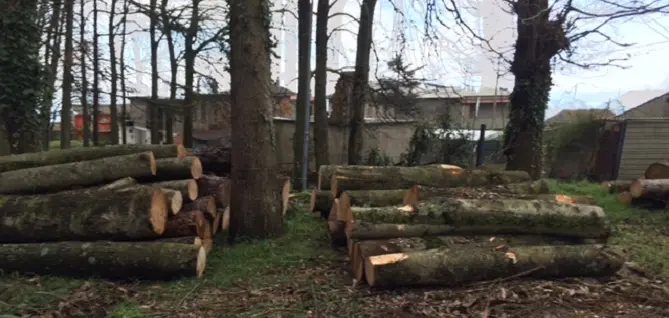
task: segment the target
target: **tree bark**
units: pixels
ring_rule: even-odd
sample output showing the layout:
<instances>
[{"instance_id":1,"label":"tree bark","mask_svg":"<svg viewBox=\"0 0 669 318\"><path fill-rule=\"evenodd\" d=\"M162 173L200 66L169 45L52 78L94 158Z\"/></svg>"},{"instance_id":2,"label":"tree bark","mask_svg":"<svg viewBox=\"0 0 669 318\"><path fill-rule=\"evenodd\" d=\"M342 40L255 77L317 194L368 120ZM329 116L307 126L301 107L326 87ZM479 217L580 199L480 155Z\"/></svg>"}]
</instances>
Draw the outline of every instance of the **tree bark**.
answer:
<instances>
[{"instance_id":1,"label":"tree bark","mask_svg":"<svg viewBox=\"0 0 669 318\"><path fill-rule=\"evenodd\" d=\"M134 191L71 191L39 196L0 196L0 243L19 243L76 240L131 240L154 239L164 232L168 211L167 201L162 191L149 187L142 187Z\"/></svg>"},{"instance_id":2,"label":"tree bark","mask_svg":"<svg viewBox=\"0 0 669 318\"><path fill-rule=\"evenodd\" d=\"M161 236L167 238L170 237L186 237L195 236L204 239L207 237L205 223L206 222L203 211L198 210L191 210L187 211L182 211L175 215L169 217L166 224L164 233Z\"/></svg>"},{"instance_id":3,"label":"tree bark","mask_svg":"<svg viewBox=\"0 0 669 318\"><path fill-rule=\"evenodd\" d=\"M74 0L64 0L64 10L66 18L65 35L65 45L63 67L63 75L64 73L62 84L62 105L60 115L61 122L60 143L60 148L65 149L70 148L71 142L72 120L72 91L73 79L71 75L72 73L73 55L73 40Z\"/></svg>"},{"instance_id":4,"label":"tree bark","mask_svg":"<svg viewBox=\"0 0 669 318\"><path fill-rule=\"evenodd\" d=\"M119 144L119 128L117 102L117 83L118 79L117 70L117 66L115 40L116 27L114 21L117 15L116 12L117 0L111 0L109 4L109 20L108 29L109 31L108 40L110 67L110 86L111 84L110 93L110 107L111 139L111 144Z\"/></svg>"},{"instance_id":5,"label":"tree bark","mask_svg":"<svg viewBox=\"0 0 669 318\"><path fill-rule=\"evenodd\" d=\"M436 249L418 252L389 254L371 257L365 260L365 277L370 286L378 287L435 285L454 287L474 282L524 276L538 278L560 278L586 276L606 276L615 274L623 265L624 259L622 250L616 247L606 247L595 245L580 245L576 246L531 246L514 248L511 252L497 251L487 248L447 249Z\"/></svg>"},{"instance_id":6,"label":"tree bark","mask_svg":"<svg viewBox=\"0 0 669 318\"><path fill-rule=\"evenodd\" d=\"M194 90L194 81L196 52L194 46L199 27L199 22L200 18L199 11L199 0L194 0L192 1L190 21L189 25L184 35L184 50L185 72L184 98L183 121L182 141L184 146L188 148L193 148L193 126Z\"/></svg>"},{"instance_id":7,"label":"tree bark","mask_svg":"<svg viewBox=\"0 0 669 318\"><path fill-rule=\"evenodd\" d=\"M183 211L189 211L198 210L210 215L213 217L216 215L216 202L213 196L204 196L206 197L201 197L186 204L182 208Z\"/></svg>"},{"instance_id":8,"label":"tree bark","mask_svg":"<svg viewBox=\"0 0 669 318\"><path fill-rule=\"evenodd\" d=\"M601 184L601 188L607 189L610 194L615 194L624 192L629 191L630 186L634 180L615 180L613 181L608 181Z\"/></svg>"},{"instance_id":9,"label":"tree bark","mask_svg":"<svg viewBox=\"0 0 669 318\"><path fill-rule=\"evenodd\" d=\"M351 205L356 206L365 206L374 207L389 206L409 203L405 201L408 190L398 189L396 190L368 190L348 191L341 193L340 200L349 200ZM310 205L310 212L329 212L331 208L334 197L330 191L319 191L315 190L311 192Z\"/></svg>"},{"instance_id":10,"label":"tree bark","mask_svg":"<svg viewBox=\"0 0 669 318\"><path fill-rule=\"evenodd\" d=\"M149 20L149 41L151 57L150 59L151 69L151 100L153 101L148 104L149 114L149 120L150 138L151 144L160 144L160 139L159 132L163 123L159 121L159 113L158 106L155 102L158 98L158 41L156 32L157 30L157 0L149 0L149 10L148 14Z\"/></svg>"},{"instance_id":11,"label":"tree bark","mask_svg":"<svg viewBox=\"0 0 669 318\"><path fill-rule=\"evenodd\" d=\"M669 179L669 161L664 162L657 162L649 165L644 174L645 179Z\"/></svg>"},{"instance_id":12,"label":"tree bark","mask_svg":"<svg viewBox=\"0 0 669 318\"><path fill-rule=\"evenodd\" d=\"M168 49L170 64L170 100L176 100L177 87L178 83L177 81L178 63L175 51L174 40L172 34L172 30L170 18L167 7L168 7L168 0L161 0L161 16L163 27L163 34L165 35ZM167 144L173 144L173 118L174 114L173 110L167 109L164 111L165 117L165 136Z\"/></svg>"},{"instance_id":13,"label":"tree bark","mask_svg":"<svg viewBox=\"0 0 669 318\"><path fill-rule=\"evenodd\" d=\"M464 187L442 188L429 187L416 185L410 188L404 204L409 204L428 199L438 197L446 197L466 199L485 199L527 197L533 195L540 195L547 194L549 190L547 182L543 180L513 183L498 185L493 185L482 187Z\"/></svg>"},{"instance_id":14,"label":"tree bark","mask_svg":"<svg viewBox=\"0 0 669 318\"><path fill-rule=\"evenodd\" d=\"M639 198L661 200L665 201L669 199L669 178L665 179L638 179L633 182L630 186L629 191L633 198Z\"/></svg>"},{"instance_id":15,"label":"tree bark","mask_svg":"<svg viewBox=\"0 0 669 318\"><path fill-rule=\"evenodd\" d=\"M90 127L90 106L88 102L89 92L89 83L87 78L87 74L89 70L87 66L88 46L86 39L86 26L88 21L86 14L86 0L80 0L80 9L79 13L80 19L80 51L81 89L81 93L82 123L82 131L83 147L90 147L91 132Z\"/></svg>"},{"instance_id":16,"label":"tree bark","mask_svg":"<svg viewBox=\"0 0 669 318\"><path fill-rule=\"evenodd\" d=\"M14 272L47 275L56 275L80 278L101 277L99 278L126 280L135 279L172 279L184 276L201 276L206 266L206 254L204 248L175 243L143 242L60 242L56 243L10 244L0 245L0 253L4 256L0 262L0 268L7 273Z\"/></svg>"},{"instance_id":17,"label":"tree bark","mask_svg":"<svg viewBox=\"0 0 669 318\"><path fill-rule=\"evenodd\" d=\"M321 166L329 165L329 141L328 132L329 126L328 122L326 89L327 81L327 57L328 49L327 45L328 39L328 26L330 5L328 0L318 0L317 8L316 27L315 52L316 57L315 74L314 99L314 147L316 168L317 172Z\"/></svg>"},{"instance_id":18,"label":"tree bark","mask_svg":"<svg viewBox=\"0 0 669 318\"><path fill-rule=\"evenodd\" d=\"M309 169L308 155L305 160L304 152L308 150L308 144L305 144L308 134L306 122L309 118L311 103L310 99L311 81L311 43L313 6L310 0L298 0L298 36L299 40L298 47L298 93L296 106L295 129L293 137L293 183L297 189L303 190L307 188L306 179L303 185L302 176L303 169Z\"/></svg>"},{"instance_id":19,"label":"tree bark","mask_svg":"<svg viewBox=\"0 0 669 318\"><path fill-rule=\"evenodd\" d=\"M224 208L228 206L230 202L231 180L228 178L204 175L199 179L197 181L197 188L199 193L199 197L207 196L211 196L215 197L218 206Z\"/></svg>"},{"instance_id":20,"label":"tree bark","mask_svg":"<svg viewBox=\"0 0 669 318\"><path fill-rule=\"evenodd\" d=\"M185 202L192 201L199 197L198 193L199 191L198 181L204 179L202 178L197 181L193 179L177 180L166 181L153 183L149 183L148 185L155 187L170 189L175 190L180 192Z\"/></svg>"},{"instance_id":21,"label":"tree bark","mask_svg":"<svg viewBox=\"0 0 669 318\"><path fill-rule=\"evenodd\" d=\"M397 224L417 224L447 226L452 226L451 232L463 235L522 234L563 236L568 237L597 238L609 237L610 229L603 210L598 206L559 203L536 200L478 200L456 199L447 198L424 203L416 208L408 206L400 207L361 208L354 207L350 208L340 207L341 211L345 211L348 215L342 217L348 224L348 231L352 229L353 222L363 222ZM445 226L439 232L449 230Z\"/></svg>"},{"instance_id":22,"label":"tree bark","mask_svg":"<svg viewBox=\"0 0 669 318\"><path fill-rule=\"evenodd\" d=\"M150 184L148 185L139 185L124 187L117 187L117 191L124 191L128 192L135 191L140 188L148 186L152 186L162 191L165 195L169 209L172 215L178 214L181 210L183 205L183 197L181 192L175 190L164 188L156 187Z\"/></svg>"},{"instance_id":23,"label":"tree bark","mask_svg":"<svg viewBox=\"0 0 669 318\"><path fill-rule=\"evenodd\" d=\"M344 191L356 190L407 189L415 185L419 185L444 188L449 187L472 186L482 186L498 184L506 184L526 181L530 179L527 173L520 171L506 171L492 172L484 170L459 170L448 167L443 168L439 165L430 165L428 166L406 167L380 167L368 168L364 167L347 169L348 171L338 169L331 179L329 188L335 196Z\"/></svg>"},{"instance_id":24,"label":"tree bark","mask_svg":"<svg viewBox=\"0 0 669 318\"><path fill-rule=\"evenodd\" d=\"M7 194L25 194L49 192L87 186L97 185L109 182L125 177L131 177L136 178L152 176L156 173L156 161L151 152L145 152L130 155L111 157L100 159L17 170L0 173L0 193Z\"/></svg>"},{"instance_id":25,"label":"tree bark","mask_svg":"<svg viewBox=\"0 0 669 318\"><path fill-rule=\"evenodd\" d=\"M143 182L155 182L188 179L199 179L203 175L201 161L196 157L189 156L182 159L176 158L165 158L156 160L156 173L150 176L146 176L142 178L138 178L138 181Z\"/></svg>"},{"instance_id":26,"label":"tree bark","mask_svg":"<svg viewBox=\"0 0 669 318\"><path fill-rule=\"evenodd\" d=\"M99 110L100 102L100 64L99 60L100 56L99 51L98 16L98 10L97 6L98 0L92 0L93 2L93 43L93 129L92 140L94 146L100 146L100 135L99 128L100 108Z\"/></svg>"},{"instance_id":27,"label":"tree bark","mask_svg":"<svg viewBox=\"0 0 669 318\"><path fill-rule=\"evenodd\" d=\"M183 158L186 154L186 150L183 146L167 145L117 145L95 148L88 148L84 147L24 154L11 156L0 156L0 172L39 167L53 165L100 159L108 157L128 155L151 151L155 158L163 158L176 157Z\"/></svg>"},{"instance_id":28,"label":"tree bark","mask_svg":"<svg viewBox=\"0 0 669 318\"><path fill-rule=\"evenodd\" d=\"M193 156L197 156L201 161L203 167L203 171L207 173L212 173L218 176L229 176L231 171L231 149L228 147L206 147L204 148L193 149L191 152Z\"/></svg>"},{"instance_id":29,"label":"tree bark","mask_svg":"<svg viewBox=\"0 0 669 318\"><path fill-rule=\"evenodd\" d=\"M277 185L276 141L271 111L273 102L270 93L270 52L268 45L270 41L269 20L266 0L230 0L230 23L232 116L232 160L235 164L232 168L233 185L231 194L229 239L233 241L238 236L256 238L266 238L281 235L283 227L283 219Z\"/></svg>"},{"instance_id":30,"label":"tree bark","mask_svg":"<svg viewBox=\"0 0 669 318\"><path fill-rule=\"evenodd\" d=\"M363 149L364 113L367 99L370 65L370 53L373 34L373 20L375 8L377 0L363 0L360 9L359 27L357 39L356 61L355 65L353 91L353 96L352 107L353 113L350 120L348 150L348 165L358 165L362 163L363 157Z\"/></svg>"}]
</instances>

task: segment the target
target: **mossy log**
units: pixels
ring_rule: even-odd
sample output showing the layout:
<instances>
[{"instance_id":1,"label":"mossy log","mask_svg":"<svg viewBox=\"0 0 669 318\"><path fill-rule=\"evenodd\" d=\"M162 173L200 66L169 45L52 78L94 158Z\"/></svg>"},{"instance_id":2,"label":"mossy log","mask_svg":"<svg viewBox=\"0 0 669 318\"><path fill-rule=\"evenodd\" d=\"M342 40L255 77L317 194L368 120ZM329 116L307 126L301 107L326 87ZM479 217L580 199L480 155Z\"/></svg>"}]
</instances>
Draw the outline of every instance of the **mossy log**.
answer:
<instances>
[{"instance_id":1,"label":"mossy log","mask_svg":"<svg viewBox=\"0 0 669 318\"><path fill-rule=\"evenodd\" d=\"M507 197L513 197L548 194L548 183L544 180L536 180L538 181L522 182L499 185L495 185L480 187L462 187L440 188L415 185L409 189L404 203L408 204L437 197L463 198L480 199L485 199Z\"/></svg>"},{"instance_id":2,"label":"mossy log","mask_svg":"<svg viewBox=\"0 0 669 318\"><path fill-rule=\"evenodd\" d=\"M201 211L206 214L209 214L212 218L215 217L217 208L216 207L216 201L213 196L204 196L206 197L201 197L191 202L187 203L182 206L182 211L190 211L197 210Z\"/></svg>"},{"instance_id":3,"label":"mossy log","mask_svg":"<svg viewBox=\"0 0 669 318\"><path fill-rule=\"evenodd\" d=\"M488 248L447 248L405 253L396 253L370 257L365 260L364 268L366 281L373 287L417 286L434 285L454 287L476 282L519 277L530 277L542 279L592 276L597 277L614 275L624 264L624 256L622 250L616 247L596 245L568 245L566 246L532 246L518 247L509 251L495 250Z\"/></svg>"},{"instance_id":4,"label":"mossy log","mask_svg":"<svg viewBox=\"0 0 669 318\"><path fill-rule=\"evenodd\" d=\"M166 221L169 214L167 200L163 191L150 187L140 187L133 191L69 191L46 195L22 196L0 196L0 243L23 243L76 240L81 241L108 240L136 240L155 239L165 232Z\"/></svg>"},{"instance_id":5,"label":"mossy log","mask_svg":"<svg viewBox=\"0 0 669 318\"><path fill-rule=\"evenodd\" d=\"M112 182L100 187L99 190L108 190L121 189L127 187L133 186L138 184L138 183L134 178L130 177L125 177Z\"/></svg>"},{"instance_id":6,"label":"mossy log","mask_svg":"<svg viewBox=\"0 0 669 318\"><path fill-rule=\"evenodd\" d=\"M374 256L406 252L411 252L425 250L426 246L424 240L413 238L394 238L396 239L360 241L352 245L352 251L350 251L351 266L353 274L356 280L361 281L364 279L364 261L370 257Z\"/></svg>"},{"instance_id":7,"label":"mossy log","mask_svg":"<svg viewBox=\"0 0 669 318\"><path fill-rule=\"evenodd\" d=\"M193 201L199 197L198 193L199 189L197 180L192 179L187 179L183 180L175 180L165 181L146 184L148 185L156 187L169 189L179 191L181 194L185 202Z\"/></svg>"},{"instance_id":8,"label":"mossy log","mask_svg":"<svg viewBox=\"0 0 669 318\"><path fill-rule=\"evenodd\" d=\"M624 192L629 191L630 185L635 181L633 180L613 180L615 181L611 181L603 182L601 185L602 189L607 189L608 193L615 194Z\"/></svg>"},{"instance_id":9,"label":"mossy log","mask_svg":"<svg viewBox=\"0 0 669 318\"><path fill-rule=\"evenodd\" d=\"M83 278L95 277L124 280L135 279L173 279L186 276L195 277L200 277L206 268L206 253L204 248L195 246L175 243L139 242L58 242L56 243L7 244L0 245L0 252L3 256L0 260L0 269L6 273L16 272L30 274L53 275Z\"/></svg>"},{"instance_id":10,"label":"mossy log","mask_svg":"<svg viewBox=\"0 0 669 318\"><path fill-rule=\"evenodd\" d=\"M213 196L216 200L217 206L223 208L227 207L230 203L231 180L228 178L208 175L204 175L199 179L197 180L198 192L199 197L209 196Z\"/></svg>"},{"instance_id":11,"label":"mossy log","mask_svg":"<svg viewBox=\"0 0 669 318\"><path fill-rule=\"evenodd\" d=\"M129 155L110 157L94 160L69 163L16 170L0 173L0 193L7 194L31 194L57 191L102 184L110 182L126 177L132 177L136 179L142 177L149 177L156 174L156 161L152 152L143 152Z\"/></svg>"},{"instance_id":12,"label":"mossy log","mask_svg":"<svg viewBox=\"0 0 669 318\"><path fill-rule=\"evenodd\" d=\"M164 158L156 160L156 173L152 176L146 176L141 178L137 178L140 183L148 183L164 181L190 179L194 179L196 180L202 177L203 173L202 165L198 157L191 156L187 156L183 158Z\"/></svg>"},{"instance_id":13,"label":"mossy log","mask_svg":"<svg viewBox=\"0 0 669 318\"><path fill-rule=\"evenodd\" d=\"M446 188L450 187L471 186L483 186L497 184L507 184L532 180L525 171L489 171L477 169L473 170L456 169L447 165L429 165L414 167L377 167L347 171L337 170L331 179L330 190L335 197L341 192L355 190L371 190L408 189L415 185Z\"/></svg>"},{"instance_id":14,"label":"mossy log","mask_svg":"<svg viewBox=\"0 0 669 318\"><path fill-rule=\"evenodd\" d=\"M166 238L177 237L196 236L203 239L207 237L205 224L206 220L203 212L198 210L193 210L191 211L182 211L178 214L168 218L163 235L161 236Z\"/></svg>"},{"instance_id":15,"label":"mossy log","mask_svg":"<svg viewBox=\"0 0 669 318\"><path fill-rule=\"evenodd\" d=\"M664 162L657 162L652 164L648 166L644 174L644 179L669 179L669 160Z\"/></svg>"},{"instance_id":16,"label":"mossy log","mask_svg":"<svg viewBox=\"0 0 669 318\"><path fill-rule=\"evenodd\" d=\"M351 205L358 206L368 206L373 207L388 206L413 203L411 202L407 202L407 196L408 190L402 189L397 189L395 190L369 190L347 191L340 194L340 200L343 196L347 200L349 200ZM317 212L330 211L334 197L330 191L319 191L315 190L311 192L310 203L310 212Z\"/></svg>"},{"instance_id":17,"label":"mossy log","mask_svg":"<svg viewBox=\"0 0 669 318\"><path fill-rule=\"evenodd\" d=\"M9 171L70 163L94 160L110 157L128 155L145 152L152 152L156 158L161 158L178 157L183 158L187 153L185 148L180 145L112 145L114 146L96 147L88 147L72 148L63 150L59 149L33 153L27 153L18 155L0 156L0 172L4 172Z\"/></svg>"},{"instance_id":18,"label":"mossy log","mask_svg":"<svg viewBox=\"0 0 669 318\"><path fill-rule=\"evenodd\" d=\"M603 209L597 206L551 202L539 200L477 200L438 198L433 201L428 201L417 206L366 208L354 207L350 208L340 207L341 210L346 212L347 231L351 231L353 222L361 222L395 224L419 224L445 226L452 226L452 231L462 234L525 234L548 235L571 237L594 238L608 237L610 230ZM438 231L448 231L445 227Z\"/></svg>"},{"instance_id":19,"label":"mossy log","mask_svg":"<svg viewBox=\"0 0 669 318\"><path fill-rule=\"evenodd\" d=\"M633 198L639 198L652 199L665 200L669 199L669 178L667 179L640 179L636 180L630 185L630 189L629 191Z\"/></svg>"},{"instance_id":20,"label":"mossy log","mask_svg":"<svg viewBox=\"0 0 669 318\"><path fill-rule=\"evenodd\" d=\"M355 175L359 173L368 173L373 170L381 171L381 173L388 171L397 171L400 169L405 169L408 167L384 166L349 165L321 165L318 172L317 190L331 190L330 183L333 176L338 173L342 175ZM431 165L420 166L417 168L424 167L436 167L440 169L445 169L464 170L461 167L452 165L440 164Z\"/></svg>"}]
</instances>

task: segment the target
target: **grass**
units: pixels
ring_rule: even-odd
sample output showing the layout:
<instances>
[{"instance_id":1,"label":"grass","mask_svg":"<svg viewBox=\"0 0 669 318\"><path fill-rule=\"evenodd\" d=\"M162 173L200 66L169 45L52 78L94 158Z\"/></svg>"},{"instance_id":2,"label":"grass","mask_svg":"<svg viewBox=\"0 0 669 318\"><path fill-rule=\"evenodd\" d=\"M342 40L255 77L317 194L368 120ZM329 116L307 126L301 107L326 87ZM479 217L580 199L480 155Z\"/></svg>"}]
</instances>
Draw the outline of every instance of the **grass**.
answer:
<instances>
[{"instance_id":1,"label":"grass","mask_svg":"<svg viewBox=\"0 0 669 318\"><path fill-rule=\"evenodd\" d=\"M599 184L584 182L562 182L550 181L550 191L554 193L578 195L589 195L596 201L597 205L603 208L612 226L613 232L609 242L624 247L629 256L629 260L635 262L648 271L649 275L658 275L669 279L669 211L653 211L631 207L618 202L616 196L608 193L606 189L601 188Z\"/></svg>"},{"instance_id":2,"label":"grass","mask_svg":"<svg viewBox=\"0 0 669 318\"><path fill-rule=\"evenodd\" d=\"M100 280L76 280L44 276L32 277L13 275L0 276L0 315L6 314L15 315L35 313L42 315L45 310L62 311L75 310L64 316L75 317L94 317L89 312L81 313L82 308L103 308L108 318L178 317L174 313L190 312L199 317L214 317L224 312L229 316L242 317L271 317L279 315L294 317L306 317L308 311L317 308L326 312L333 311L339 316L355 316L364 311L357 299L342 296L351 294L349 277L346 273L343 265L338 267L337 262L347 264L342 255L329 247L324 221L306 211L305 202L294 202L285 225L285 234L279 238L261 241L239 243L230 247L222 234L209 257L205 274L202 279L183 279L171 282L157 283L114 284ZM550 181L550 189L552 193L590 195L606 211L614 231L610 241L626 248L630 260L647 269L649 274L669 277L669 215L660 211L649 211L624 206L598 185L584 182L566 183Z\"/></svg>"}]
</instances>

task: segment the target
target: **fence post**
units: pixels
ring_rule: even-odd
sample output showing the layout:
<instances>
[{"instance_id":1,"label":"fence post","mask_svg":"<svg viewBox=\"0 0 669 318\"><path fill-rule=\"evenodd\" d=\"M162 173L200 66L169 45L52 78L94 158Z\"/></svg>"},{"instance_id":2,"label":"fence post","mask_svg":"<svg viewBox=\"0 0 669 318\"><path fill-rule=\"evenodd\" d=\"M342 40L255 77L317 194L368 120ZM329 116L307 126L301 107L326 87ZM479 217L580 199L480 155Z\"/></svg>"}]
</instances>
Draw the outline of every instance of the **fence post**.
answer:
<instances>
[{"instance_id":1,"label":"fence post","mask_svg":"<svg viewBox=\"0 0 669 318\"><path fill-rule=\"evenodd\" d=\"M478 167L482 165L483 163L483 147L485 140L486 125L485 124L481 124L480 129L480 135L479 139L477 143L476 152L476 157L475 166Z\"/></svg>"}]
</instances>

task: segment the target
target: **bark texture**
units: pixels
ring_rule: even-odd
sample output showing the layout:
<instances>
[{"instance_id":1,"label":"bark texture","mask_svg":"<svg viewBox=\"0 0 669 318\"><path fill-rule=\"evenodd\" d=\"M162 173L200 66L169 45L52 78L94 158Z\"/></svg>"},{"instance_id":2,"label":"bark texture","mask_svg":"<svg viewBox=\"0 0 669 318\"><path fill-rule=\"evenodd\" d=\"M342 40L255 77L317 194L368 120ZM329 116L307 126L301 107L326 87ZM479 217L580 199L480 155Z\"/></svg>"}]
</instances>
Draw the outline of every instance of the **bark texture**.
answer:
<instances>
[{"instance_id":1,"label":"bark texture","mask_svg":"<svg viewBox=\"0 0 669 318\"><path fill-rule=\"evenodd\" d=\"M347 219L362 222L396 224L423 224L427 225L452 226L454 231L476 234L524 234L551 235L571 237L594 238L608 237L610 229L603 210L596 206L559 203L537 200L478 200L456 199L440 199L422 204L415 209L410 207L352 208L346 210L350 213Z\"/></svg>"},{"instance_id":2,"label":"bark texture","mask_svg":"<svg viewBox=\"0 0 669 318\"><path fill-rule=\"evenodd\" d=\"M418 252L387 254L368 258L365 262L365 277L370 286L379 287L434 285L454 287L470 283L512 277L516 275L543 279L590 276L607 276L615 274L624 264L624 256L622 250L616 247L608 247L597 245L570 245L566 246L535 246L517 247L510 251L498 251L487 248L471 248L463 249L451 248L435 249Z\"/></svg>"},{"instance_id":3,"label":"bark texture","mask_svg":"<svg viewBox=\"0 0 669 318\"><path fill-rule=\"evenodd\" d=\"M161 237L177 237L196 236L202 239L206 238L205 218L203 212L196 210L191 211L183 211L178 214L168 218L165 231Z\"/></svg>"},{"instance_id":4,"label":"bark texture","mask_svg":"<svg viewBox=\"0 0 669 318\"><path fill-rule=\"evenodd\" d=\"M63 149L17 155L7 156L0 157L0 172L62 164L100 159L108 157L128 155L144 152L153 152L155 158L184 157L186 153L185 147L178 145L112 145L114 146L96 147L86 147Z\"/></svg>"},{"instance_id":5,"label":"bark texture","mask_svg":"<svg viewBox=\"0 0 669 318\"><path fill-rule=\"evenodd\" d=\"M183 180L175 180L159 182L151 183L147 184L154 187L163 188L179 191L181 194L185 202L194 200L198 198L198 194L199 190L198 183L193 179L187 179Z\"/></svg>"},{"instance_id":6,"label":"bark texture","mask_svg":"<svg viewBox=\"0 0 669 318\"><path fill-rule=\"evenodd\" d=\"M77 240L81 241L108 240L133 240L154 239L164 232L168 211L167 201L162 191L149 187L141 187L134 191L99 191L95 192L79 191L72 191L40 196L0 196L0 243L14 243Z\"/></svg>"},{"instance_id":7,"label":"bark texture","mask_svg":"<svg viewBox=\"0 0 669 318\"><path fill-rule=\"evenodd\" d=\"M665 179L639 179L634 181L630 186L630 191L629 191L633 198L655 199L660 200L665 200L669 199L669 178Z\"/></svg>"},{"instance_id":8,"label":"bark texture","mask_svg":"<svg viewBox=\"0 0 669 318\"><path fill-rule=\"evenodd\" d=\"M165 158L156 160L156 175L145 177L137 179L141 182L155 182L188 179L199 179L202 175L202 166L199 158L192 156L188 156L183 158Z\"/></svg>"},{"instance_id":9,"label":"bark texture","mask_svg":"<svg viewBox=\"0 0 669 318\"><path fill-rule=\"evenodd\" d=\"M139 183L133 178L131 177L124 177L126 178L119 179L110 183L99 188L99 190L110 190L119 189L136 185Z\"/></svg>"},{"instance_id":10,"label":"bark texture","mask_svg":"<svg viewBox=\"0 0 669 318\"><path fill-rule=\"evenodd\" d=\"M182 208L183 211L190 211L197 210L201 211L214 217L216 213L216 202L213 196L205 196L207 197L202 197L190 202L183 205Z\"/></svg>"},{"instance_id":11,"label":"bark texture","mask_svg":"<svg viewBox=\"0 0 669 318\"><path fill-rule=\"evenodd\" d=\"M198 196L202 197L207 196L214 196L219 207L228 207L230 200L231 182L229 178L205 175L203 175L197 182Z\"/></svg>"},{"instance_id":12,"label":"bark texture","mask_svg":"<svg viewBox=\"0 0 669 318\"><path fill-rule=\"evenodd\" d=\"M82 278L97 277L122 280L137 279L173 279L186 276L195 277L200 277L205 269L206 261L206 253L201 247L176 243L142 242L59 242L57 243L7 244L0 245L0 253L4 256L0 261L0 268L6 273L15 272L48 275L58 275Z\"/></svg>"},{"instance_id":13,"label":"bark texture","mask_svg":"<svg viewBox=\"0 0 669 318\"><path fill-rule=\"evenodd\" d=\"M153 176L156 171L155 160L151 152L143 152L129 155L110 157L95 160L75 162L10 171L0 173L0 193L9 194L25 194L49 192L102 184L126 177L140 178Z\"/></svg>"},{"instance_id":14,"label":"bark texture","mask_svg":"<svg viewBox=\"0 0 669 318\"><path fill-rule=\"evenodd\" d=\"M664 162L657 162L649 165L644 174L645 179L669 179L669 160Z\"/></svg>"},{"instance_id":15,"label":"bark texture","mask_svg":"<svg viewBox=\"0 0 669 318\"><path fill-rule=\"evenodd\" d=\"M212 173L217 176L229 176L231 172L231 151L230 147L216 146L211 146L202 148L192 149L191 154L199 158L201 161L203 167L203 171L207 173Z\"/></svg>"},{"instance_id":16,"label":"bark texture","mask_svg":"<svg viewBox=\"0 0 669 318\"><path fill-rule=\"evenodd\" d=\"M230 1L230 51L232 118L232 174L233 186L231 195L230 242L238 236L253 238L268 238L281 234L283 227L283 220L277 183L276 143L272 115L274 102L270 92L270 54L268 45L271 41L270 36L267 2L262 0Z\"/></svg>"},{"instance_id":17,"label":"bark texture","mask_svg":"<svg viewBox=\"0 0 669 318\"><path fill-rule=\"evenodd\" d=\"M405 203L407 190L399 189L394 190L368 190L348 191L341 193L340 198L344 197L344 199L349 201L351 205L365 207L376 207L397 205ZM314 190L311 195L310 202L310 211L315 212L329 212L331 208L334 197L330 191L320 191Z\"/></svg>"}]
</instances>

